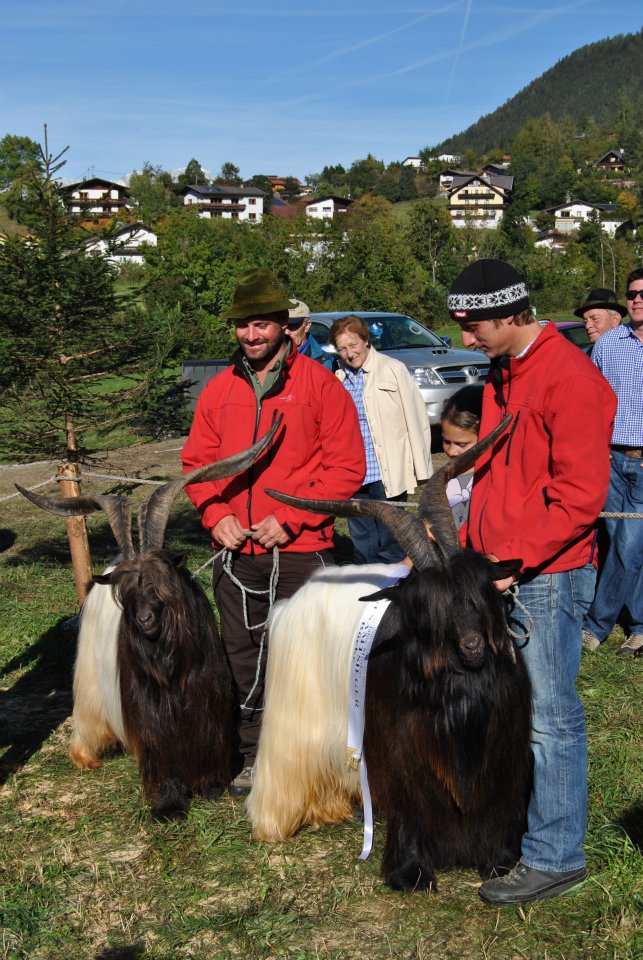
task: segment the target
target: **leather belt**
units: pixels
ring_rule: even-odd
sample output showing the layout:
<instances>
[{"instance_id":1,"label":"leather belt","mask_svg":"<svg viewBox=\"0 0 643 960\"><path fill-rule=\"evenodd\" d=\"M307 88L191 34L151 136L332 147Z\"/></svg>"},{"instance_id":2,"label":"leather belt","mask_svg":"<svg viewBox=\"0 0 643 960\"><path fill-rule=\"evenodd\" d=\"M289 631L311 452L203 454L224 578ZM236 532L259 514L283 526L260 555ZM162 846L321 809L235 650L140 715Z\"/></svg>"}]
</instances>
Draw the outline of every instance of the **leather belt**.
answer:
<instances>
[{"instance_id":1,"label":"leather belt","mask_svg":"<svg viewBox=\"0 0 643 960\"><path fill-rule=\"evenodd\" d=\"M643 448L636 448L628 447L623 445L613 444L610 448L628 457L635 458L643 458Z\"/></svg>"}]
</instances>

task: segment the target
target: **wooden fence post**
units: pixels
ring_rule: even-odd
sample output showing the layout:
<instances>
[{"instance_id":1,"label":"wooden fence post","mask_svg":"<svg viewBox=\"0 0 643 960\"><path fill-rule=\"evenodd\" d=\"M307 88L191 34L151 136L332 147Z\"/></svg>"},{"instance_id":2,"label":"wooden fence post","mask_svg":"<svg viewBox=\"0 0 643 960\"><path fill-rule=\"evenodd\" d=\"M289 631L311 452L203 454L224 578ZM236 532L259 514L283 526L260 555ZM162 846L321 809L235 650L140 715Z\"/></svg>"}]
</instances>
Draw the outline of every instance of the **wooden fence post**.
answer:
<instances>
[{"instance_id":1,"label":"wooden fence post","mask_svg":"<svg viewBox=\"0 0 643 960\"><path fill-rule=\"evenodd\" d=\"M86 518L82 516L66 518L66 522L78 601L81 607L86 597L93 575L92 565L87 533ZM67 461L58 467L57 476L59 480L60 492L62 497L80 497L80 479L77 463Z\"/></svg>"}]
</instances>

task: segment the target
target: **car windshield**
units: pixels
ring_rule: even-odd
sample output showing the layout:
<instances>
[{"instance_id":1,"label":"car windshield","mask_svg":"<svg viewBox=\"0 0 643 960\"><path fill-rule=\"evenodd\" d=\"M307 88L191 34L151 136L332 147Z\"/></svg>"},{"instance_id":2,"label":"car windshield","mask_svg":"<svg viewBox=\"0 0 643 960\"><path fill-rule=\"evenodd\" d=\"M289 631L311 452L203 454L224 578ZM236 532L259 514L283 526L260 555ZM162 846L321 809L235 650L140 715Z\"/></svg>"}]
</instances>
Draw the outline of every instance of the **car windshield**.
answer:
<instances>
[{"instance_id":1,"label":"car windshield","mask_svg":"<svg viewBox=\"0 0 643 960\"><path fill-rule=\"evenodd\" d=\"M445 348L445 343L425 327L413 319L403 315L389 316L372 315L364 319L368 326L373 347L378 350L400 350L427 347L440 347ZM321 323L313 321L313 337L322 343L328 343L328 328L323 328Z\"/></svg>"}]
</instances>

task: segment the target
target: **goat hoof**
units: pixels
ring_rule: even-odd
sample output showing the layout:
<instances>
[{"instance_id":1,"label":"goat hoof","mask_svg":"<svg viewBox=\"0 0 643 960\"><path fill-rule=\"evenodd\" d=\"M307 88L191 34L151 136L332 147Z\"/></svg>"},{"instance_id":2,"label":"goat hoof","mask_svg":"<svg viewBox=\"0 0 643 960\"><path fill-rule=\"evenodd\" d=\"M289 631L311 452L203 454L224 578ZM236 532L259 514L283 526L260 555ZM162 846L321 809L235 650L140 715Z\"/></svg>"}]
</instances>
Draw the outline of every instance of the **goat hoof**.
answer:
<instances>
[{"instance_id":1,"label":"goat hoof","mask_svg":"<svg viewBox=\"0 0 643 960\"><path fill-rule=\"evenodd\" d=\"M429 890L436 892L438 888L435 876L429 871L418 864L414 864L407 867L389 872L385 877L385 882L393 889L408 893L419 892Z\"/></svg>"},{"instance_id":2,"label":"goat hoof","mask_svg":"<svg viewBox=\"0 0 643 960\"><path fill-rule=\"evenodd\" d=\"M151 813L152 819L158 822L184 821L187 817L188 813L187 805L183 807L179 806L158 807L153 809Z\"/></svg>"}]
</instances>

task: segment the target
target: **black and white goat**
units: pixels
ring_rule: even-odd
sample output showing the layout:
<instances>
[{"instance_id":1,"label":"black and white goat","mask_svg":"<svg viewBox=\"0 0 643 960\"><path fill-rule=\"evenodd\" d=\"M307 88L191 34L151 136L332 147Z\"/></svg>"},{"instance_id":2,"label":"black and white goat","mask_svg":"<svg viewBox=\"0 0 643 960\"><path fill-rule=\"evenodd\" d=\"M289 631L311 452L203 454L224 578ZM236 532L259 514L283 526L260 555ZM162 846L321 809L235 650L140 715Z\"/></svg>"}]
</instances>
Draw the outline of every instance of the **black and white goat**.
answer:
<instances>
[{"instance_id":1,"label":"black and white goat","mask_svg":"<svg viewBox=\"0 0 643 960\"><path fill-rule=\"evenodd\" d=\"M170 509L185 485L231 476L248 468L268 446L278 428L280 419L263 438L247 451L193 471L158 488L138 510L139 551L133 546L129 502L124 496L95 495L55 500L18 488L28 499L47 511L63 516L78 516L104 510L123 557L95 580L82 609L74 676L73 731L70 744L70 757L78 768L98 768L102 754L119 743L137 759L144 791L155 819L181 819L186 816L191 793L215 799L231 779L231 745L234 703L231 676L210 603L198 582L187 569L182 555L162 547Z\"/></svg>"},{"instance_id":2,"label":"black and white goat","mask_svg":"<svg viewBox=\"0 0 643 960\"><path fill-rule=\"evenodd\" d=\"M255 839L283 841L305 824L313 826L350 819L360 798L359 772L347 760L349 684L354 637L367 601L385 597L391 601L375 633L366 676L364 751L374 808L388 818L382 867L385 880L392 888L410 891L436 887L435 870L455 866L475 866L485 877L516 862L525 825L531 775L530 728L530 685L524 664L507 632L504 600L492 582L519 571L520 560L495 563L470 550L461 550L444 489L449 478L467 470L507 425L510 418L493 434L435 474L424 489L418 518L389 504L362 500L341 502L307 501L269 491L279 500L311 511L344 516L368 514L387 524L414 564L409 576L384 589L396 568L381 565L330 567L314 575L292 598L275 606L271 620L264 717L248 810Z\"/></svg>"}]
</instances>

